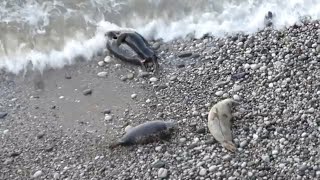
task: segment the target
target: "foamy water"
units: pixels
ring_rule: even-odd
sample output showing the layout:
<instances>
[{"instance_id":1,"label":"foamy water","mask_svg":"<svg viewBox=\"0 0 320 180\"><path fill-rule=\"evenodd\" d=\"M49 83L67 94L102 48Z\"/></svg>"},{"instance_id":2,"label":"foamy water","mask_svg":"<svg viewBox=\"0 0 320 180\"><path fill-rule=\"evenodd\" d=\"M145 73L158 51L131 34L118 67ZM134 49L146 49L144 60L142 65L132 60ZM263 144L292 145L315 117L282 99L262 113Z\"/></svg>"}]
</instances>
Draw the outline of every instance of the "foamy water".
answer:
<instances>
[{"instance_id":1,"label":"foamy water","mask_svg":"<svg viewBox=\"0 0 320 180\"><path fill-rule=\"evenodd\" d=\"M275 14L274 21L275 28L282 28L298 22L300 17L307 15L314 19L320 19L320 0L314 0L198 0L178 0L172 1L160 0L69 0L8 0L0 2L0 68L16 74L29 70L36 69L41 71L47 68L59 68L75 62L75 58L80 56L89 60L105 47L104 33L110 30L125 28L134 29L149 39L157 39L162 38L165 42L178 38L182 38L191 33L197 38L207 33L217 36L223 36L227 33L234 33L238 32L253 33L264 27L264 17L267 11L271 11Z\"/></svg>"}]
</instances>

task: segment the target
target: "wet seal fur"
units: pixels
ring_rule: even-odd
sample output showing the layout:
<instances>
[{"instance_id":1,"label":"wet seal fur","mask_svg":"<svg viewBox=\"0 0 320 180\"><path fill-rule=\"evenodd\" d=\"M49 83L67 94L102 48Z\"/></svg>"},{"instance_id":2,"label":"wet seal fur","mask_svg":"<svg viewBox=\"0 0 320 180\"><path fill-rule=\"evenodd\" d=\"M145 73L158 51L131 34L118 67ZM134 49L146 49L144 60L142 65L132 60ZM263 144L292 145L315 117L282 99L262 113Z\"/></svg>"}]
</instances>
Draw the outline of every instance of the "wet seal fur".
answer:
<instances>
[{"instance_id":1,"label":"wet seal fur","mask_svg":"<svg viewBox=\"0 0 320 180\"><path fill-rule=\"evenodd\" d=\"M129 129L126 133L121 139L114 143L110 144L109 148L113 149L114 148L121 145L132 145L138 143L140 139L145 139L153 135L158 134L166 132L164 131L172 130L175 126L174 122L168 121L161 121L158 120L154 121L149 121Z\"/></svg>"},{"instance_id":2,"label":"wet seal fur","mask_svg":"<svg viewBox=\"0 0 320 180\"><path fill-rule=\"evenodd\" d=\"M126 44L135 51L142 60L141 59L141 64L145 70L146 69L147 69L146 65L151 62L154 66L154 72L158 72L159 70L158 57L145 38L138 33L134 31L109 31L106 36L110 38L116 39L117 42L116 45L119 46L123 43Z\"/></svg>"},{"instance_id":3,"label":"wet seal fur","mask_svg":"<svg viewBox=\"0 0 320 180\"><path fill-rule=\"evenodd\" d=\"M234 105L238 105L239 103L232 99L228 98L221 101L220 101L212 107L208 115L208 127L210 132L218 142L222 144L222 146L230 151L235 152L236 148L236 147L232 140L231 124L231 120L233 117L232 112L232 108Z\"/></svg>"}]
</instances>

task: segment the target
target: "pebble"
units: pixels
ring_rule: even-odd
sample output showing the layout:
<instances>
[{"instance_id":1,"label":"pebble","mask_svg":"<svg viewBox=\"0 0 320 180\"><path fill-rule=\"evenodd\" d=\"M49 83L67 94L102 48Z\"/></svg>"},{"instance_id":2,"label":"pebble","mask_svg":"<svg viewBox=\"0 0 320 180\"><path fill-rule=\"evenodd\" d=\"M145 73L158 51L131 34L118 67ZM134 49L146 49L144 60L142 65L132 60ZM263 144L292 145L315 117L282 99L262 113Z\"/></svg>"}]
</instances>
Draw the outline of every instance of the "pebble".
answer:
<instances>
[{"instance_id":1,"label":"pebble","mask_svg":"<svg viewBox=\"0 0 320 180\"><path fill-rule=\"evenodd\" d=\"M104 66L105 64L105 62L103 61L99 61L98 64L100 67Z\"/></svg>"},{"instance_id":2,"label":"pebble","mask_svg":"<svg viewBox=\"0 0 320 180\"><path fill-rule=\"evenodd\" d=\"M127 73L127 79L132 80L134 78L134 74L133 73L129 73L128 75Z\"/></svg>"},{"instance_id":3,"label":"pebble","mask_svg":"<svg viewBox=\"0 0 320 180\"><path fill-rule=\"evenodd\" d=\"M113 118L113 116L108 114L106 114L104 119L107 121L111 121Z\"/></svg>"},{"instance_id":4,"label":"pebble","mask_svg":"<svg viewBox=\"0 0 320 180\"><path fill-rule=\"evenodd\" d=\"M158 146L154 149L159 152L160 150L161 152L162 147L163 146Z\"/></svg>"},{"instance_id":5,"label":"pebble","mask_svg":"<svg viewBox=\"0 0 320 180\"><path fill-rule=\"evenodd\" d=\"M192 56L192 52L184 52L178 55L179 58L184 58Z\"/></svg>"},{"instance_id":6,"label":"pebble","mask_svg":"<svg viewBox=\"0 0 320 180\"><path fill-rule=\"evenodd\" d=\"M6 117L8 113L4 112L0 112L0 119L2 119Z\"/></svg>"},{"instance_id":7,"label":"pebble","mask_svg":"<svg viewBox=\"0 0 320 180\"><path fill-rule=\"evenodd\" d=\"M207 170L203 168L200 168L199 175L201 176L205 176L207 174Z\"/></svg>"},{"instance_id":8,"label":"pebble","mask_svg":"<svg viewBox=\"0 0 320 180\"><path fill-rule=\"evenodd\" d=\"M185 138L180 138L179 142L180 140L180 143L185 143L187 139Z\"/></svg>"},{"instance_id":9,"label":"pebble","mask_svg":"<svg viewBox=\"0 0 320 180\"><path fill-rule=\"evenodd\" d=\"M242 148L246 146L248 142L246 141L248 140L245 140L241 142L239 146Z\"/></svg>"},{"instance_id":10,"label":"pebble","mask_svg":"<svg viewBox=\"0 0 320 180\"><path fill-rule=\"evenodd\" d=\"M7 129L3 131L4 136L5 135L9 133L9 130Z\"/></svg>"},{"instance_id":11,"label":"pebble","mask_svg":"<svg viewBox=\"0 0 320 180\"><path fill-rule=\"evenodd\" d=\"M59 173L55 172L53 176L54 179L59 179L60 177Z\"/></svg>"},{"instance_id":12,"label":"pebble","mask_svg":"<svg viewBox=\"0 0 320 180\"><path fill-rule=\"evenodd\" d=\"M87 89L83 90L83 95L88 96L86 95L91 95L92 93L92 89Z\"/></svg>"},{"instance_id":13,"label":"pebble","mask_svg":"<svg viewBox=\"0 0 320 180\"><path fill-rule=\"evenodd\" d=\"M233 99L237 101L241 100L240 99L240 96L238 95L233 95Z\"/></svg>"},{"instance_id":14,"label":"pebble","mask_svg":"<svg viewBox=\"0 0 320 180\"><path fill-rule=\"evenodd\" d=\"M32 177L35 178L39 177L44 173L40 170L38 171L36 171L33 175Z\"/></svg>"},{"instance_id":15,"label":"pebble","mask_svg":"<svg viewBox=\"0 0 320 180\"><path fill-rule=\"evenodd\" d=\"M111 63L112 62L112 58L110 56L106 56L104 59L104 62L107 63Z\"/></svg>"},{"instance_id":16,"label":"pebble","mask_svg":"<svg viewBox=\"0 0 320 180\"><path fill-rule=\"evenodd\" d=\"M214 94L217 96L221 96L225 93L222 91L218 91Z\"/></svg>"},{"instance_id":17,"label":"pebble","mask_svg":"<svg viewBox=\"0 0 320 180\"><path fill-rule=\"evenodd\" d=\"M164 168L160 168L158 171L158 177L161 178L166 178L168 175L168 170Z\"/></svg>"},{"instance_id":18,"label":"pebble","mask_svg":"<svg viewBox=\"0 0 320 180\"><path fill-rule=\"evenodd\" d=\"M210 172L215 171L219 168L218 167L214 165L212 166L210 166L209 169Z\"/></svg>"},{"instance_id":19,"label":"pebble","mask_svg":"<svg viewBox=\"0 0 320 180\"><path fill-rule=\"evenodd\" d=\"M238 85L234 85L233 87L233 91L236 92L240 91L242 88L242 86Z\"/></svg>"},{"instance_id":20,"label":"pebble","mask_svg":"<svg viewBox=\"0 0 320 180\"><path fill-rule=\"evenodd\" d=\"M165 164L167 164L163 161L159 160L157 161L153 164L154 169L155 168L161 168L165 167Z\"/></svg>"},{"instance_id":21,"label":"pebble","mask_svg":"<svg viewBox=\"0 0 320 180\"><path fill-rule=\"evenodd\" d=\"M269 163L270 162L270 158L268 154L264 155L262 155L261 159L265 162Z\"/></svg>"},{"instance_id":22,"label":"pebble","mask_svg":"<svg viewBox=\"0 0 320 180\"><path fill-rule=\"evenodd\" d=\"M99 77L106 77L107 76L107 72L100 72L96 75Z\"/></svg>"},{"instance_id":23,"label":"pebble","mask_svg":"<svg viewBox=\"0 0 320 180\"><path fill-rule=\"evenodd\" d=\"M102 112L105 114L110 114L111 113L111 109L106 109Z\"/></svg>"},{"instance_id":24,"label":"pebble","mask_svg":"<svg viewBox=\"0 0 320 180\"><path fill-rule=\"evenodd\" d=\"M154 82L158 81L158 78L154 77L152 77L148 80L150 80L150 82Z\"/></svg>"},{"instance_id":25,"label":"pebble","mask_svg":"<svg viewBox=\"0 0 320 180\"><path fill-rule=\"evenodd\" d=\"M138 76L139 77L146 77L150 75L148 72L145 72L143 71L139 73Z\"/></svg>"},{"instance_id":26,"label":"pebble","mask_svg":"<svg viewBox=\"0 0 320 180\"><path fill-rule=\"evenodd\" d=\"M132 94L131 97L133 99L137 97L137 94Z\"/></svg>"},{"instance_id":27,"label":"pebble","mask_svg":"<svg viewBox=\"0 0 320 180\"><path fill-rule=\"evenodd\" d=\"M177 76L171 76L169 80L171 81L175 81L177 78Z\"/></svg>"}]
</instances>

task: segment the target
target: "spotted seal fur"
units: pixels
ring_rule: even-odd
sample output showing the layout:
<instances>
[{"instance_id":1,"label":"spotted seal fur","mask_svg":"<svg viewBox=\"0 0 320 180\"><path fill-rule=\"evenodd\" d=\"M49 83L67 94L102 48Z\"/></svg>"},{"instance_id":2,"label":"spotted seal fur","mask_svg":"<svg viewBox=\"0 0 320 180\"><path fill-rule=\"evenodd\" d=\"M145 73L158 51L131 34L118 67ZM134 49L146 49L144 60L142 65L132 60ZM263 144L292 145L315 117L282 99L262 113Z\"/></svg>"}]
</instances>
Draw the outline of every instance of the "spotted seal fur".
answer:
<instances>
[{"instance_id":1,"label":"spotted seal fur","mask_svg":"<svg viewBox=\"0 0 320 180\"><path fill-rule=\"evenodd\" d=\"M234 105L238 105L239 103L234 100L229 98L230 99L225 99L221 101L220 101L212 107L208 115L208 127L210 132L214 137L217 141L221 143L223 147L233 152L235 152L236 148L235 144L232 141L231 122L232 117L233 118L232 112L232 108Z\"/></svg>"}]
</instances>

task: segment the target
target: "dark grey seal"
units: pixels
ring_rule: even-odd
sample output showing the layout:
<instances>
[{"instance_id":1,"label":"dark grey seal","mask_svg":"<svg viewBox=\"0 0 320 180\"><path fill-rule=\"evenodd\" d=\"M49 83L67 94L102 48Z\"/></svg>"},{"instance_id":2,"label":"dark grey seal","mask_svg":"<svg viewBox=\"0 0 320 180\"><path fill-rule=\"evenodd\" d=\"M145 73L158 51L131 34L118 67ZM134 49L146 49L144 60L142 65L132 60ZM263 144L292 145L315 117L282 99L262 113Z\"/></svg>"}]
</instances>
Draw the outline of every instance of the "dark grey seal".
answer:
<instances>
[{"instance_id":1,"label":"dark grey seal","mask_svg":"<svg viewBox=\"0 0 320 180\"><path fill-rule=\"evenodd\" d=\"M159 69L158 58L156 54L149 44L145 38L138 33L133 31L110 31L105 35L108 36L110 40L111 39L117 39L117 44L119 47L122 43L126 44L135 51L142 60L141 61L144 66L149 63L151 62L154 66L154 72L158 72Z\"/></svg>"},{"instance_id":2,"label":"dark grey seal","mask_svg":"<svg viewBox=\"0 0 320 180\"><path fill-rule=\"evenodd\" d=\"M128 130L128 131L121 139L114 143L109 146L110 148L114 148L120 145L131 145L136 143L140 140L144 138L147 138L153 135L161 133L174 128L175 124L173 122L169 121L161 121L155 120L157 121L149 121L134 127Z\"/></svg>"}]
</instances>

